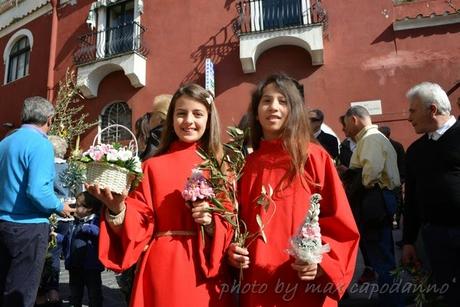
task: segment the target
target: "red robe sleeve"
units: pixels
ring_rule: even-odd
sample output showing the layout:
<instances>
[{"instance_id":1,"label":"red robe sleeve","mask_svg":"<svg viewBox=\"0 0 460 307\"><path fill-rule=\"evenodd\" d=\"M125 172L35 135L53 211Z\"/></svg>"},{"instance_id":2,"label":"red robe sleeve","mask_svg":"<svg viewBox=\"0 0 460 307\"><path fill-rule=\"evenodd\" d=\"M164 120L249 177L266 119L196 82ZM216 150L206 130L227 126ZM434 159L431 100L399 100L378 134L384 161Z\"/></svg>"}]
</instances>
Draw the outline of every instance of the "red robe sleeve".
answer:
<instances>
[{"instance_id":1,"label":"red robe sleeve","mask_svg":"<svg viewBox=\"0 0 460 307\"><path fill-rule=\"evenodd\" d=\"M205 238L204 242L201 233L201 228L198 224L198 241L200 264L204 275L209 278L217 276L219 274L226 256L226 252L232 240L233 234L233 230L230 224L225 219L214 213L213 216L213 220L215 224L215 230L212 238L205 234Z\"/></svg>"},{"instance_id":2,"label":"red robe sleeve","mask_svg":"<svg viewBox=\"0 0 460 307\"><path fill-rule=\"evenodd\" d=\"M331 250L327 253L323 254L323 258L320 266L325 274L316 281L320 283L325 287L329 285L333 285L335 289L327 292L330 297L337 300L343 295L352 279L356 263L356 259L359 246L359 233L355 222L341 181L338 175L332 160L328 156L325 157L324 172L321 182L323 182L320 193L322 197L319 222L321 229L322 238L323 242L329 244Z\"/></svg>"},{"instance_id":3,"label":"red robe sleeve","mask_svg":"<svg viewBox=\"0 0 460 307\"><path fill-rule=\"evenodd\" d=\"M212 238L206 234L204 236L204 242L203 240L203 236L201 232L201 226L197 224L198 234L198 248L201 268L205 276L209 278L214 277L218 275L225 259L227 250L232 241L234 232L231 224L227 222L225 218L216 213L213 213L214 230L214 234ZM233 204L227 199L225 194L222 192L216 196L227 210L233 211ZM210 176L209 171L205 170L204 173L205 176Z\"/></svg>"},{"instance_id":4,"label":"red robe sleeve","mask_svg":"<svg viewBox=\"0 0 460 307\"><path fill-rule=\"evenodd\" d=\"M101 219L99 246L99 257L104 266L117 272L125 270L129 268L136 263L146 247L149 243L152 237L154 226L151 180L150 179L152 170L144 165L144 176L138 187L132 192L129 195L125 202L126 206L125 217L124 223L122 224L120 232L116 233L112 230L105 220L105 214L102 214Z\"/></svg>"}]
</instances>

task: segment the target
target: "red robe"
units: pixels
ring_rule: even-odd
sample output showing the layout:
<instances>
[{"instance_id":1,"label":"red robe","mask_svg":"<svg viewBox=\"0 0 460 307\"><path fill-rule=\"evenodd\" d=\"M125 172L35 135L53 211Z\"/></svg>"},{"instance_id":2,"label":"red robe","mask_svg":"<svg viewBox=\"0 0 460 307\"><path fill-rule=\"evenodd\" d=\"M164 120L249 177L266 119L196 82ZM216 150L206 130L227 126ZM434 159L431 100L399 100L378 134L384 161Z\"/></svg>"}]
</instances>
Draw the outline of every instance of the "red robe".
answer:
<instances>
[{"instance_id":1,"label":"red robe","mask_svg":"<svg viewBox=\"0 0 460 307\"><path fill-rule=\"evenodd\" d=\"M305 189L298 178L282 190L275 190L290 166L290 158L279 139L274 141L262 141L259 149L248 157L240 184L241 218L246 222L251 233L255 233L259 229L256 219L257 212L261 215L268 243L264 243L260 237L249 246L250 267L243 271L243 283L240 288L242 307L269 306L335 306L349 284L353 275L358 248L359 234L342 185L330 156L323 148L316 144L309 144L308 150L309 154L305 169L310 184ZM320 266L325 274L311 282L301 281L291 265L295 260L286 252L291 237L296 234L307 213L311 194L316 192L321 194L319 223L321 228L323 244L327 242L332 250L324 256ZM276 207L276 211L271 221L267 222L275 207L271 205L266 213L256 202L261 193L263 184L268 189L268 184L275 189L273 197Z\"/></svg>"},{"instance_id":2,"label":"red robe","mask_svg":"<svg viewBox=\"0 0 460 307\"><path fill-rule=\"evenodd\" d=\"M99 257L105 266L115 271L125 270L140 260L130 304L135 307L148 306L192 306L228 305L226 299L220 299L220 286L223 281L221 266L227 248L231 241L232 232L230 226L218 217L214 217L215 229L214 238L206 237L204 245L199 225L195 223L181 194L192 169L203 161L196 153L197 145L175 141L166 154L149 159L143 165L144 177L138 188L130 194L126 201L126 217L120 233L115 234L102 218L101 224ZM195 232L195 235L178 235L154 236L167 231L180 231Z\"/></svg>"}]
</instances>

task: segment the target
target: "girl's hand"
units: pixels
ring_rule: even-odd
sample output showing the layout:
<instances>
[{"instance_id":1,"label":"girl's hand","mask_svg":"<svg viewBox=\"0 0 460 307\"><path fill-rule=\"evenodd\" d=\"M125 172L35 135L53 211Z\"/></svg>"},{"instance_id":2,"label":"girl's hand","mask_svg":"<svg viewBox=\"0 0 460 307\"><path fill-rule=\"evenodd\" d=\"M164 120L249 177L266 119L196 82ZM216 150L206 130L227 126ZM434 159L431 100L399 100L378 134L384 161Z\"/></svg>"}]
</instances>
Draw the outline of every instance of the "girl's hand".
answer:
<instances>
[{"instance_id":1,"label":"girl's hand","mask_svg":"<svg viewBox=\"0 0 460 307\"><path fill-rule=\"evenodd\" d=\"M85 183L85 187L88 192L103 203L109 210L112 215L117 215L125 209L125 200L129 192L125 189L122 194L112 193L108 186L103 189L99 188L98 184L93 185L91 184Z\"/></svg>"},{"instance_id":2,"label":"girl's hand","mask_svg":"<svg viewBox=\"0 0 460 307\"><path fill-rule=\"evenodd\" d=\"M292 268L298 272L298 275L301 280L305 281L309 281L313 280L318 277L319 277L324 274L323 273L322 269L317 265L319 264L310 264L303 262L299 260L296 260L295 262L291 264Z\"/></svg>"},{"instance_id":3,"label":"girl's hand","mask_svg":"<svg viewBox=\"0 0 460 307\"><path fill-rule=\"evenodd\" d=\"M239 247L236 243L232 243L228 249L227 252L229 262L233 267L238 268L246 269L249 268L250 261L249 257L249 253L247 249L242 247Z\"/></svg>"},{"instance_id":4,"label":"girl's hand","mask_svg":"<svg viewBox=\"0 0 460 307\"><path fill-rule=\"evenodd\" d=\"M212 215L209 211L210 206L208 202L204 200L200 200L192 203L193 208L192 209L192 216L195 222L199 224L204 226L209 225L212 223Z\"/></svg>"}]
</instances>

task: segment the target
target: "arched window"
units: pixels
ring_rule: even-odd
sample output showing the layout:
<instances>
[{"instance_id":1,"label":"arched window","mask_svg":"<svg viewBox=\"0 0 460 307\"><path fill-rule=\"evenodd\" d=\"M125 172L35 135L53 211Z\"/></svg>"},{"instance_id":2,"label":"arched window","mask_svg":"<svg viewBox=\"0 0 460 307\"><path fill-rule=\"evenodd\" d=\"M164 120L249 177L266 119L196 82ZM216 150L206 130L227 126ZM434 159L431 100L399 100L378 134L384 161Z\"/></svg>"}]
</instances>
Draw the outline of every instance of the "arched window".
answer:
<instances>
[{"instance_id":1,"label":"arched window","mask_svg":"<svg viewBox=\"0 0 460 307\"><path fill-rule=\"evenodd\" d=\"M131 120L132 116L131 110L125 102L118 102L110 105L105 109L101 115L101 130L111 125L116 124L122 125L126 127L131 130L132 126ZM119 142L133 139L129 132L124 129L117 127L111 127L102 133L101 138L101 143L110 143Z\"/></svg>"},{"instance_id":2,"label":"arched window","mask_svg":"<svg viewBox=\"0 0 460 307\"><path fill-rule=\"evenodd\" d=\"M7 83L16 80L25 76L28 74L29 68L30 45L29 40L27 36L23 36L18 39L11 49L11 51L9 55L8 68Z\"/></svg>"}]
</instances>

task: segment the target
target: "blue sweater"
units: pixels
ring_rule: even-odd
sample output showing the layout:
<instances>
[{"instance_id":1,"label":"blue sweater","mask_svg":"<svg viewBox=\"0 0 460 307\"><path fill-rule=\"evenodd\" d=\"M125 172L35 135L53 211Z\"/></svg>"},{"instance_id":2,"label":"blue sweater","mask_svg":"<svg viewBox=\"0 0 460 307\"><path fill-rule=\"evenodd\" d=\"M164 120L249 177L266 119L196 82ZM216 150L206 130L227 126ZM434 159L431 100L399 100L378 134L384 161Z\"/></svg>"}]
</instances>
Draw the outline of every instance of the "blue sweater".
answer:
<instances>
[{"instance_id":1,"label":"blue sweater","mask_svg":"<svg viewBox=\"0 0 460 307\"><path fill-rule=\"evenodd\" d=\"M0 220L21 223L48 223L48 217L53 213L57 213L63 211L63 205L54 193L53 184L55 173L53 145L48 141L47 136L37 129L30 125L24 125L19 129L0 142Z\"/></svg>"}]
</instances>

